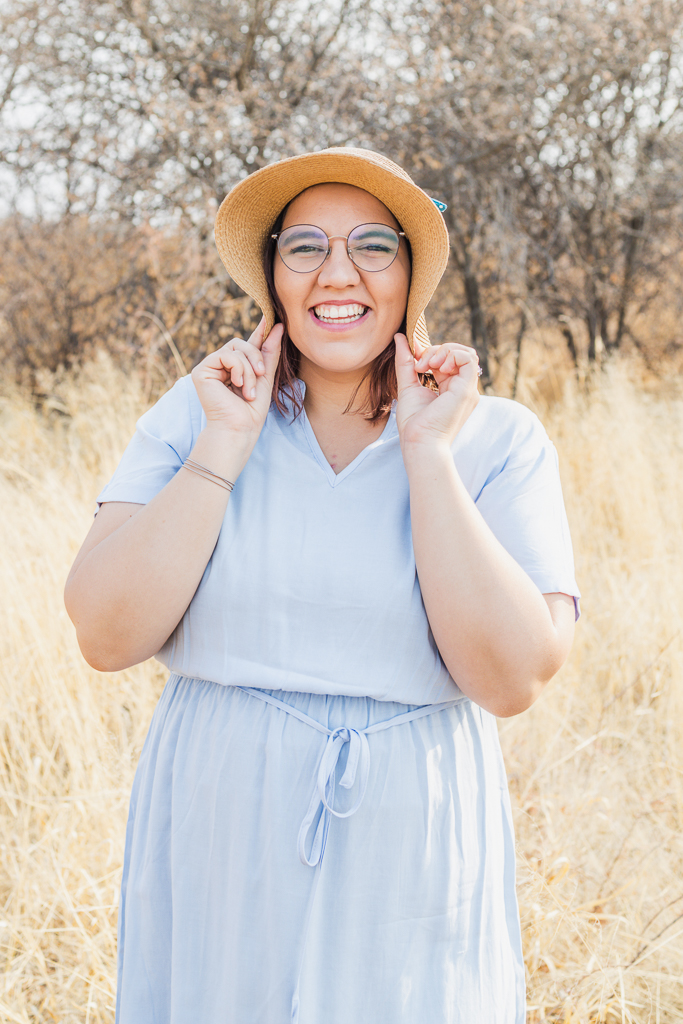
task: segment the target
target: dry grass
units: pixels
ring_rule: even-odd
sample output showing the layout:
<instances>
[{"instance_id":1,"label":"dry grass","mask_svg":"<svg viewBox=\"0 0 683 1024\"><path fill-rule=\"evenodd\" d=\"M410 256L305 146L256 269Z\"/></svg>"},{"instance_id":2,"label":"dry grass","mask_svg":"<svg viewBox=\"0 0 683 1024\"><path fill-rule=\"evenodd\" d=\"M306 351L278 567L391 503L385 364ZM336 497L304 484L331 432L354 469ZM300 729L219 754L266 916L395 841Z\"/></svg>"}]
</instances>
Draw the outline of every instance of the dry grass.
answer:
<instances>
[{"instance_id":1,"label":"dry grass","mask_svg":"<svg viewBox=\"0 0 683 1024\"><path fill-rule=\"evenodd\" d=\"M4 448L0 474L5 542L1 552L0 586L4 627L0 641L3 720L0 736L0 784L2 824L0 942L6 962L0 1001L0 1019L4 1022L96 1022L113 1020L116 911L127 798L134 767L163 676L154 662L109 678L91 671L80 656L61 598L65 574L91 520L97 488L115 466L139 410L141 391L135 380L126 381L103 362L89 368L77 385L56 386L44 415L37 413L17 395L5 397L0 408Z\"/></svg>"},{"instance_id":2,"label":"dry grass","mask_svg":"<svg viewBox=\"0 0 683 1024\"><path fill-rule=\"evenodd\" d=\"M683 808L681 608L683 604L683 401L638 390L622 368L582 396L571 391L542 413L560 451L566 496L576 549L585 610L570 663L530 713L501 725L517 822L521 907L529 981L529 1022L670 1024L683 1018ZM154 662L109 678L88 669L79 655L60 597L64 576L90 521L94 496L115 465L144 399L141 385L100 361L84 371L78 382L52 382L53 399L38 413L16 393L0 400L4 447L0 469L4 530L0 582L4 627L0 644L2 690L0 943L6 971L0 997L2 1022L96 1022L113 1020L116 906L127 799L134 767L163 676ZM547 391L540 387L519 396L538 403Z\"/></svg>"},{"instance_id":3,"label":"dry grass","mask_svg":"<svg viewBox=\"0 0 683 1024\"><path fill-rule=\"evenodd\" d=\"M529 981L529 1024L547 1021L664 1023L683 1020L683 837L682 714L683 646L681 634L683 601L683 404L678 397L640 393L621 367L608 375L583 399L570 392L543 417L560 452L566 500L575 544L584 615L569 664L531 712L501 727L515 810L519 854L520 898Z\"/></svg>"}]
</instances>

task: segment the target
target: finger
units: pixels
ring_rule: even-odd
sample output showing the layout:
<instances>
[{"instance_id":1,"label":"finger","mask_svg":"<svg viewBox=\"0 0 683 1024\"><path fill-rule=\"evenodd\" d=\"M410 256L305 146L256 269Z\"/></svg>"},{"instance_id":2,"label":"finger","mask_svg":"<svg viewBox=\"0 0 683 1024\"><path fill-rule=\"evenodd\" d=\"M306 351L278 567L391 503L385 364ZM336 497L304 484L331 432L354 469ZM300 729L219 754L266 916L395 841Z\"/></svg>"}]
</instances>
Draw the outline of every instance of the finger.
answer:
<instances>
[{"instance_id":1,"label":"finger","mask_svg":"<svg viewBox=\"0 0 683 1024\"><path fill-rule=\"evenodd\" d=\"M421 373L424 370L437 368L443 365L448 356L457 351L458 352L476 356L476 350L469 346L462 345L458 343L446 343L436 346L431 346L425 350L423 355L419 361L418 369Z\"/></svg>"},{"instance_id":2,"label":"finger","mask_svg":"<svg viewBox=\"0 0 683 1024\"><path fill-rule=\"evenodd\" d=\"M221 354L222 365L229 375L228 383L234 387L241 388L244 382L244 374L246 359L237 351L231 348Z\"/></svg>"},{"instance_id":3,"label":"finger","mask_svg":"<svg viewBox=\"0 0 683 1024\"><path fill-rule=\"evenodd\" d=\"M417 364L417 372L427 372L430 367L431 361L434 358L439 355L443 346L428 346L423 348L418 357L416 352Z\"/></svg>"},{"instance_id":4,"label":"finger","mask_svg":"<svg viewBox=\"0 0 683 1024\"><path fill-rule=\"evenodd\" d=\"M250 344L254 345L257 349L261 350L265 337L265 316L262 316L255 330L250 336L248 340Z\"/></svg>"},{"instance_id":5,"label":"finger","mask_svg":"<svg viewBox=\"0 0 683 1024\"><path fill-rule=\"evenodd\" d=\"M448 359L445 360L441 367L439 372L445 376L458 376L468 383L473 379L477 380L479 375L478 370L479 367L477 353L473 350L453 350L448 355Z\"/></svg>"},{"instance_id":6,"label":"finger","mask_svg":"<svg viewBox=\"0 0 683 1024\"><path fill-rule=\"evenodd\" d=\"M438 369L441 374L446 375L452 375L458 372L458 365L454 352L451 350L447 350L441 354L443 355L440 360L438 366L433 366L434 369Z\"/></svg>"},{"instance_id":7,"label":"finger","mask_svg":"<svg viewBox=\"0 0 683 1024\"><path fill-rule=\"evenodd\" d=\"M232 343L232 347L246 357L251 365L253 370L256 375L262 375L265 371L265 367L260 349L255 346L249 341L244 341L241 339L234 339Z\"/></svg>"},{"instance_id":8,"label":"finger","mask_svg":"<svg viewBox=\"0 0 683 1024\"><path fill-rule=\"evenodd\" d=\"M249 402L256 398L256 377L252 366L245 354L241 352L236 353L240 360L240 384L242 391L242 397ZM237 383L231 371L231 381L233 385Z\"/></svg>"},{"instance_id":9,"label":"finger","mask_svg":"<svg viewBox=\"0 0 683 1024\"><path fill-rule=\"evenodd\" d=\"M465 367L469 361L477 364L478 360L477 350L471 347L453 343L448 343L434 348L428 359L429 367L433 369L438 367L444 373L456 373L459 367Z\"/></svg>"},{"instance_id":10,"label":"finger","mask_svg":"<svg viewBox=\"0 0 683 1024\"><path fill-rule=\"evenodd\" d=\"M276 324L272 329L262 344L261 351L263 357L265 369L265 377L271 389L273 384L274 379L280 356L281 343L284 330L283 324Z\"/></svg>"},{"instance_id":11,"label":"finger","mask_svg":"<svg viewBox=\"0 0 683 1024\"><path fill-rule=\"evenodd\" d=\"M421 341L414 336L413 340L414 348L414 355L420 362L425 355L434 347Z\"/></svg>"},{"instance_id":12,"label":"finger","mask_svg":"<svg viewBox=\"0 0 683 1024\"><path fill-rule=\"evenodd\" d=\"M464 363L458 365L458 375L464 379L467 383L473 383L476 387L481 374L478 359L476 355Z\"/></svg>"},{"instance_id":13,"label":"finger","mask_svg":"<svg viewBox=\"0 0 683 1024\"><path fill-rule=\"evenodd\" d=\"M404 389L415 385L420 386L415 360L408 343L407 338L404 334L397 333L394 337L396 349L395 360L395 365L399 395Z\"/></svg>"},{"instance_id":14,"label":"finger","mask_svg":"<svg viewBox=\"0 0 683 1024\"><path fill-rule=\"evenodd\" d=\"M222 353L222 363L229 376L225 381L226 385L237 391L241 389L243 399L251 401L255 396L256 378L250 363L242 353L229 348L226 352Z\"/></svg>"},{"instance_id":15,"label":"finger","mask_svg":"<svg viewBox=\"0 0 683 1024\"><path fill-rule=\"evenodd\" d=\"M425 363L425 370L436 370L442 367L449 356L450 352L447 346L442 345L433 348L426 354Z\"/></svg>"},{"instance_id":16,"label":"finger","mask_svg":"<svg viewBox=\"0 0 683 1024\"><path fill-rule=\"evenodd\" d=\"M231 368L235 363L235 353L232 346L234 342L229 342L213 352L209 353L193 370L193 375L197 375L201 378L217 379L225 383L229 381Z\"/></svg>"}]
</instances>

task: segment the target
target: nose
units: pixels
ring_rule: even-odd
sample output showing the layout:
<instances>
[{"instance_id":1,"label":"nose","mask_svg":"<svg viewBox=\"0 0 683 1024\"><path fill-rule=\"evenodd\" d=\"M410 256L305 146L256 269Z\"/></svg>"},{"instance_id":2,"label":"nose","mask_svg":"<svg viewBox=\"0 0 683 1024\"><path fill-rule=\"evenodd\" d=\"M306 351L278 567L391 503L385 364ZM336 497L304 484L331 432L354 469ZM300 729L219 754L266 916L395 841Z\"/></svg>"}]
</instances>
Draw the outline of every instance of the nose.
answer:
<instances>
[{"instance_id":1,"label":"nose","mask_svg":"<svg viewBox=\"0 0 683 1024\"><path fill-rule=\"evenodd\" d=\"M324 287L343 288L360 283L361 279L358 270L348 255L347 240L343 238L330 239L330 253L320 269L317 282Z\"/></svg>"}]
</instances>

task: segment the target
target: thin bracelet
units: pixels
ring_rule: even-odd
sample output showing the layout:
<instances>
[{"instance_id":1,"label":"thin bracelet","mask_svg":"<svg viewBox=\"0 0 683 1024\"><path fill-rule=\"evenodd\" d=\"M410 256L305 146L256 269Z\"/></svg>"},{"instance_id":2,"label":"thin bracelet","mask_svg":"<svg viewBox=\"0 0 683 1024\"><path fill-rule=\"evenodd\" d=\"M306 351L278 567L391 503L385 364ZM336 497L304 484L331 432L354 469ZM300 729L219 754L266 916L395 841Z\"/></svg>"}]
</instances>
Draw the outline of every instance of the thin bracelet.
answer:
<instances>
[{"instance_id":1,"label":"thin bracelet","mask_svg":"<svg viewBox=\"0 0 683 1024\"><path fill-rule=\"evenodd\" d=\"M191 459L187 458L183 464L183 468L187 469L222 487L230 492L233 491L234 483L212 472L212 471Z\"/></svg>"}]
</instances>

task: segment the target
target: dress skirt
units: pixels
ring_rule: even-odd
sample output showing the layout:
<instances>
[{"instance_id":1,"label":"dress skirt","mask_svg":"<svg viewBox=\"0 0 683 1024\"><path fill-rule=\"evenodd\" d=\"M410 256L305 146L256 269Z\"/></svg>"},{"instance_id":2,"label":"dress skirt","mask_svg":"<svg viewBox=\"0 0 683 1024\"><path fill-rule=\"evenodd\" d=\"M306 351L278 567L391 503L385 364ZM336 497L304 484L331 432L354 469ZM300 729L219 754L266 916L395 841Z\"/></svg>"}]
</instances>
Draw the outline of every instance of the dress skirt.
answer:
<instances>
[{"instance_id":1,"label":"dress skirt","mask_svg":"<svg viewBox=\"0 0 683 1024\"><path fill-rule=\"evenodd\" d=\"M360 697L262 691L323 726L323 731L237 687L171 675L157 706L136 774L128 822L119 922L118 1024L524 1024L524 972L515 889L514 845L507 786L494 718L468 700L441 711L370 733L359 771L352 771L353 743L345 743L332 773L334 808L348 817L331 816L320 861L311 867L299 855L302 825L310 811L330 730L362 730L410 711L411 706ZM321 807L307 837L309 855Z\"/></svg>"}]
</instances>

